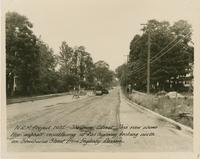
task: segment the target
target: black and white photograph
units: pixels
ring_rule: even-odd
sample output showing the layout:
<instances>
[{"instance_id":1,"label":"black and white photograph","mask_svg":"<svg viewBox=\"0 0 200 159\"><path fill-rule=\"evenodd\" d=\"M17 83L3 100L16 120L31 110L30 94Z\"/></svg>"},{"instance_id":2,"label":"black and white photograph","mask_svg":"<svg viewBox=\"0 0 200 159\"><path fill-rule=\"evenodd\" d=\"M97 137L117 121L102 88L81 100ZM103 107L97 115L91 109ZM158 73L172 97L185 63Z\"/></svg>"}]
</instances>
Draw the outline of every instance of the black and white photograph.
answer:
<instances>
[{"instance_id":1,"label":"black and white photograph","mask_svg":"<svg viewBox=\"0 0 200 159\"><path fill-rule=\"evenodd\" d=\"M4 81L2 86L5 99L2 103L5 116L5 130L6 136L3 144L8 153L38 153L43 152L81 153L86 152L91 153L129 153L133 156L138 153L155 153L159 154L166 153L182 153L183 158L199 158L196 145L198 137L195 133L199 124L195 117L198 105L196 106L195 90L198 89L195 84L196 76L194 69L199 61L195 61L196 53L195 26L197 22L194 15L199 8L193 0L4 0L3 5L4 37L5 48L1 45L3 52L4 64Z\"/></svg>"}]
</instances>

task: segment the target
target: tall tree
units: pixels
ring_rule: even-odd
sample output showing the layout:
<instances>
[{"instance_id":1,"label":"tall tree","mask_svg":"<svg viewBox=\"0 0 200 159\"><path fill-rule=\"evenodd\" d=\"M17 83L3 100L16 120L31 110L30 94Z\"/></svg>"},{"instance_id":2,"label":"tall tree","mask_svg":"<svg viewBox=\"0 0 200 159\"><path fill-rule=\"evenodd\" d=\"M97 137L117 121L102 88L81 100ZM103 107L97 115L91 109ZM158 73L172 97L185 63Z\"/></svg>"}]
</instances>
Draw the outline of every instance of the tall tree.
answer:
<instances>
[{"instance_id":1,"label":"tall tree","mask_svg":"<svg viewBox=\"0 0 200 159\"><path fill-rule=\"evenodd\" d=\"M151 83L152 89L170 89L170 80L174 79L172 89L177 89L180 85L181 81L180 77L185 77L188 72L190 65L193 61L193 47L189 44L191 40L191 33L192 35L191 25L188 24L187 21L181 20L173 24L175 25L170 26L169 22L164 21L160 22L156 20L149 20L146 26L142 29L144 33L140 36L141 35L136 35L131 42L130 47L130 51L129 58L130 56L129 65L129 70L131 73L130 79L129 81L136 85L141 87L137 89L145 89L146 83L146 79L147 47L147 38L148 32L150 32L151 38ZM164 51L167 51L166 55L159 57Z\"/></svg>"},{"instance_id":2,"label":"tall tree","mask_svg":"<svg viewBox=\"0 0 200 159\"><path fill-rule=\"evenodd\" d=\"M63 41L60 48L60 52L58 57L60 66L60 70L62 74L68 74L73 72L74 70L73 71L74 64L75 62L76 64L76 60L74 63L73 59L74 54L73 49L69 46L68 45L65 41Z\"/></svg>"},{"instance_id":3,"label":"tall tree","mask_svg":"<svg viewBox=\"0 0 200 159\"><path fill-rule=\"evenodd\" d=\"M116 73L116 75L118 79L120 82L121 86L125 87L127 79L127 74L125 73L129 73L127 71L127 64L123 64L119 66L118 66L115 71Z\"/></svg>"},{"instance_id":4,"label":"tall tree","mask_svg":"<svg viewBox=\"0 0 200 159\"><path fill-rule=\"evenodd\" d=\"M39 67L39 49L37 46L37 39L35 35L33 34L32 29L33 25L32 24L26 17L19 14L15 12L8 12L6 15L6 69L7 91L8 95L13 95L14 89L15 84L17 83L18 87L20 87L20 92L21 94L30 95L35 92L35 87L39 72L38 65Z\"/></svg>"},{"instance_id":5,"label":"tall tree","mask_svg":"<svg viewBox=\"0 0 200 159\"><path fill-rule=\"evenodd\" d=\"M97 82L98 83L99 83L104 87L110 87L113 81L113 77L114 79L115 73L113 71L109 70L109 63L108 65L105 61L99 60L101 61L97 61L95 64L95 75Z\"/></svg>"},{"instance_id":6,"label":"tall tree","mask_svg":"<svg viewBox=\"0 0 200 159\"><path fill-rule=\"evenodd\" d=\"M58 91L57 88L57 80L58 76L55 70L57 63L57 61L52 49L40 39L38 39L37 44L39 48L39 76L38 81L36 86L38 93L46 94L49 93L54 93Z\"/></svg>"},{"instance_id":7,"label":"tall tree","mask_svg":"<svg viewBox=\"0 0 200 159\"><path fill-rule=\"evenodd\" d=\"M60 48L60 54L58 58L60 62L61 68L60 66L60 70L63 76L65 81L69 81L65 84L67 86L68 84L69 88L69 89L76 86L84 87L88 87L92 85L94 81L94 74L93 72L94 68L93 61L90 55L90 53L86 52L84 46L74 47L74 49L68 46L66 42L62 42L62 44ZM72 79L73 80L68 80L68 79Z\"/></svg>"}]
</instances>

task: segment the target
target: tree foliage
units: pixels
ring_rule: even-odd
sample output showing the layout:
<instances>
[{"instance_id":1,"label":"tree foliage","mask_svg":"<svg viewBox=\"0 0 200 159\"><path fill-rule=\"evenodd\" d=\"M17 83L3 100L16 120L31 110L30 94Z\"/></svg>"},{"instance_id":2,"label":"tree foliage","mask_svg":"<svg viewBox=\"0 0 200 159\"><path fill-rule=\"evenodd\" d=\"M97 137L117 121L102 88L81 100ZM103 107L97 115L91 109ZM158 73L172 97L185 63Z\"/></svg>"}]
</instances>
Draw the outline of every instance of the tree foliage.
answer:
<instances>
[{"instance_id":1,"label":"tree foliage","mask_svg":"<svg viewBox=\"0 0 200 159\"><path fill-rule=\"evenodd\" d=\"M69 81L65 84L70 86L69 87L68 89L69 89L76 86L76 87L80 85L80 87L91 87L91 86L94 82L94 75L93 70L94 72L94 66L93 61L91 55L87 52L85 51L85 47L82 46L73 48L69 47L65 41L63 42L62 43L60 49L60 53L58 57L61 66L59 70L61 74L61 75L64 79L64 81Z\"/></svg>"},{"instance_id":2,"label":"tree foliage","mask_svg":"<svg viewBox=\"0 0 200 159\"><path fill-rule=\"evenodd\" d=\"M22 94L31 94L35 92L36 81L37 81L39 73L39 68L38 70L39 62L39 49L37 45L37 39L35 35L33 34L32 29L33 25L28 20L25 16L22 16L15 12L8 12L6 15L6 73L7 87L7 91L8 95L12 95L13 93L13 86L14 88L17 80L22 82L20 82L20 90Z\"/></svg>"},{"instance_id":3,"label":"tree foliage","mask_svg":"<svg viewBox=\"0 0 200 159\"><path fill-rule=\"evenodd\" d=\"M30 95L45 94L69 91L75 87L79 87L87 89L93 88L96 84L97 78L101 78L101 81L105 87L108 87L111 83L113 79L114 73L109 70L109 66L106 62L102 61L96 63L102 64L96 67L91 56L86 50L84 46L75 47L73 48L68 45L66 41L61 42L60 51L58 55L55 55L53 51L46 43L42 41L41 37L37 38L34 34L32 30L33 26L31 22L26 17L15 12L8 12L6 15L6 77L7 95L10 96L17 95L21 95L25 96ZM100 77L98 76L100 72L102 72Z\"/></svg>"},{"instance_id":4,"label":"tree foliage","mask_svg":"<svg viewBox=\"0 0 200 159\"><path fill-rule=\"evenodd\" d=\"M39 50L39 76L37 80L37 92L44 94L53 93L57 92L57 84L58 74L57 74L55 69L57 64L57 61L52 49L40 39L39 40L38 38L37 43Z\"/></svg>"},{"instance_id":5,"label":"tree foliage","mask_svg":"<svg viewBox=\"0 0 200 159\"><path fill-rule=\"evenodd\" d=\"M97 82L101 84L103 87L107 87L111 86L113 81L114 81L115 73L113 71L109 70L109 63L108 65L105 61L101 60L99 62L98 60L95 64L95 75Z\"/></svg>"},{"instance_id":6,"label":"tree foliage","mask_svg":"<svg viewBox=\"0 0 200 159\"><path fill-rule=\"evenodd\" d=\"M151 53L150 57L151 61L150 68L151 72L151 90L157 91L162 89L169 90L177 90L183 88L183 82L186 78L186 75L192 71L193 61L194 52L190 42L191 42L192 29L190 24L183 20L179 20L172 25L166 21L149 20L147 24L142 29L144 33L141 35L135 35L133 39L130 43L130 47L128 67L127 78L128 76L128 83L131 83L134 88L140 90L146 90L147 63L147 45L148 33L150 33L151 41ZM167 52L165 55L159 56L165 52ZM118 72L120 69L118 67Z\"/></svg>"}]
</instances>

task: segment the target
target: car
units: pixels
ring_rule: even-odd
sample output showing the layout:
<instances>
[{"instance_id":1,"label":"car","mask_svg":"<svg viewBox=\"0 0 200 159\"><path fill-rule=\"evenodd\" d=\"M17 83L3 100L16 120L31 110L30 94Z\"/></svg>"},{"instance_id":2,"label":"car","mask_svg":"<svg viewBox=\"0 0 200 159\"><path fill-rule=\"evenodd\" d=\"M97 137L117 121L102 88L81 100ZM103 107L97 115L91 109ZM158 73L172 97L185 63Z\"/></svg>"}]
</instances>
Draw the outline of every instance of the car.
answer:
<instances>
[{"instance_id":1,"label":"car","mask_svg":"<svg viewBox=\"0 0 200 159\"><path fill-rule=\"evenodd\" d=\"M103 94L109 94L109 91L107 89L103 88L102 91Z\"/></svg>"},{"instance_id":2,"label":"car","mask_svg":"<svg viewBox=\"0 0 200 159\"><path fill-rule=\"evenodd\" d=\"M103 95L102 87L101 86L97 86L95 89L95 95Z\"/></svg>"},{"instance_id":3,"label":"car","mask_svg":"<svg viewBox=\"0 0 200 159\"><path fill-rule=\"evenodd\" d=\"M95 95L103 95L103 91L101 90L96 90L95 93Z\"/></svg>"}]
</instances>

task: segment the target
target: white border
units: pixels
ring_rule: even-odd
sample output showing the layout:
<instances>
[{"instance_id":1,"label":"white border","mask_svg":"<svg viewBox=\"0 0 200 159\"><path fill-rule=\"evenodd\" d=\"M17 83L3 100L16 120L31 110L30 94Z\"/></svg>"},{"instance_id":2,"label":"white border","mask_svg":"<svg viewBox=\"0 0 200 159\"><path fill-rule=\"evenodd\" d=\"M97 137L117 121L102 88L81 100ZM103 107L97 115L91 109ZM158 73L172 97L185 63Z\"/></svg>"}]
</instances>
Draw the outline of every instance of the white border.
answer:
<instances>
[{"instance_id":1,"label":"white border","mask_svg":"<svg viewBox=\"0 0 200 159\"><path fill-rule=\"evenodd\" d=\"M8 153L6 147L6 110L5 77L5 20L4 12L5 4L5 0L0 0L1 12L1 37L0 41L1 47L1 52L0 57L1 61L0 65L1 65L0 75L1 79L0 85L1 91L1 98L0 96L1 104L1 139L2 145L1 150L1 158L3 159L7 158L11 159L32 158L59 158L57 159L64 158L68 158L72 159L83 158L87 159L92 158L92 159L97 158L122 159L120 158L134 159L132 158L139 159L146 159L144 158L153 159L173 159L171 158L180 159L178 158L185 159L196 159L198 155L200 159L200 103L200 90L199 92L200 86L200 0L190 0L194 7L194 17L196 21L195 27L193 25L194 31L195 54L194 77L194 115L194 153L174 153L170 152L160 153L136 153L138 152L130 153L73 153L62 153L58 152L54 153L55 152L43 153ZM181 8L181 3L180 6Z\"/></svg>"}]
</instances>

